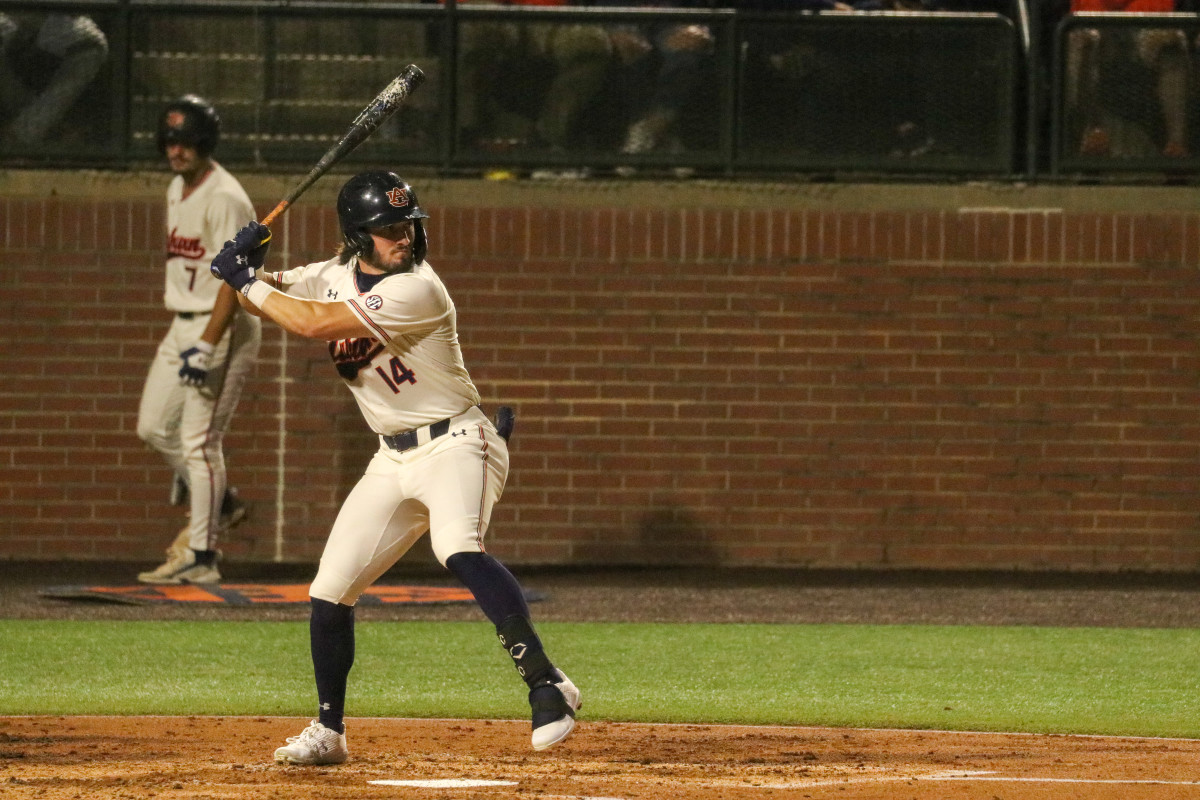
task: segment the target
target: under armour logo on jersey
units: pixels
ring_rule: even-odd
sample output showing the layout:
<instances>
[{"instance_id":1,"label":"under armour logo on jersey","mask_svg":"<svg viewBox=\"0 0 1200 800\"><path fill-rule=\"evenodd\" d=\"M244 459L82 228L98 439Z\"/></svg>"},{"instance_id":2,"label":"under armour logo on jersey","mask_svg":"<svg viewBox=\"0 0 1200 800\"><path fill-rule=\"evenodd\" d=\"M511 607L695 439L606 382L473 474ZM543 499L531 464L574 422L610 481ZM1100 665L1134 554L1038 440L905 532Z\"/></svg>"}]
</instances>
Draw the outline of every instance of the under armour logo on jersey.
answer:
<instances>
[{"instance_id":1,"label":"under armour logo on jersey","mask_svg":"<svg viewBox=\"0 0 1200 800\"><path fill-rule=\"evenodd\" d=\"M467 435L467 429L463 428L458 432L451 432L451 437L456 437L460 435Z\"/></svg>"},{"instance_id":2,"label":"under armour logo on jersey","mask_svg":"<svg viewBox=\"0 0 1200 800\"><path fill-rule=\"evenodd\" d=\"M338 292L334 290L330 289L327 292L327 298L332 300L337 298Z\"/></svg>"},{"instance_id":3,"label":"under armour logo on jersey","mask_svg":"<svg viewBox=\"0 0 1200 800\"><path fill-rule=\"evenodd\" d=\"M403 207L409 204L408 194L403 187L397 187L386 192L389 204L395 207Z\"/></svg>"}]
</instances>

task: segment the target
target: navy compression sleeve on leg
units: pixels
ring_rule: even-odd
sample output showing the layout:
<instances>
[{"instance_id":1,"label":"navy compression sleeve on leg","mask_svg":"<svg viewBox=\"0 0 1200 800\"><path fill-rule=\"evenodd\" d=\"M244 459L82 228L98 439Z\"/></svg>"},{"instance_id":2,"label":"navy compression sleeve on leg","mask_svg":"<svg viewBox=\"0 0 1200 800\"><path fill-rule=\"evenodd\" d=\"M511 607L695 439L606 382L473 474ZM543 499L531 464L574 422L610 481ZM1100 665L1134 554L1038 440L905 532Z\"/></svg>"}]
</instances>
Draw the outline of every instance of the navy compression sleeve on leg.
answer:
<instances>
[{"instance_id":1,"label":"navy compression sleeve on leg","mask_svg":"<svg viewBox=\"0 0 1200 800\"><path fill-rule=\"evenodd\" d=\"M311 598L312 608L310 622L310 643L319 703L319 721L326 727L339 733L344 733L343 722L345 699L348 676L353 664L355 652L354 617L354 607Z\"/></svg>"},{"instance_id":2,"label":"navy compression sleeve on leg","mask_svg":"<svg viewBox=\"0 0 1200 800\"><path fill-rule=\"evenodd\" d=\"M496 559L484 553L455 553L447 559L446 565L473 594L484 613L496 627L498 637L512 659L519 673L531 688L556 676L555 668L546 655L543 646L530 621L530 613L522 588L514 576Z\"/></svg>"},{"instance_id":3,"label":"navy compression sleeve on leg","mask_svg":"<svg viewBox=\"0 0 1200 800\"><path fill-rule=\"evenodd\" d=\"M511 572L492 556L479 552L462 552L451 555L446 561L446 566L472 593L483 612L494 625L499 626L509 617L518 616L529 618L530 613L522 588Z\"/></svg>"}]
</instances>

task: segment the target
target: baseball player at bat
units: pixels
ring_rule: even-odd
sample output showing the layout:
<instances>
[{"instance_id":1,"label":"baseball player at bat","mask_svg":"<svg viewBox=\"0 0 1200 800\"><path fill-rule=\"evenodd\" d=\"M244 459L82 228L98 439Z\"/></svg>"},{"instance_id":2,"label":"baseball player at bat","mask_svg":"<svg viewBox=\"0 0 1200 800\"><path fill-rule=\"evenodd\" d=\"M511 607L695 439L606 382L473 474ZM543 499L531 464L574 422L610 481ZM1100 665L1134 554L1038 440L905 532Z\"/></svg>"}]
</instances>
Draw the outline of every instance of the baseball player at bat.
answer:
<instances>
[{"instance_id":1,"label":"baseball player at bat","mask_svg":"<svg viewBox=\"0 0 1200 800\"><path fill-rule=\"evenodd\" d=\"M310 639L319 707L318 718L274 753L276 762L306 765L339 764L349 757L343 721L348 674L354 660L354 608L358 598L428 530L436 558L470 589L528 687L532 716L532 747L541 750L564 740L573 730L581 692L550 660L533 626L523 590L513 575L483 548L492 510L502 495L510 462L505 439L479 407L480 396L464 365L456 330L456 309L444 284L426 260L428 240L422 221L428 218L411 187L392 172L370 171L354 176L341 188L336 204L343 242L335 258L271 274L262 273L271 231L256 221L243 228L212 262L212 270L237 291L243 306L297 335L325 341L337 372L352 393L367 424L379 437L379 448L337 515L311 588Z\"/></svg>"},{"instance_id":2,"label":"baseball player at bat","mask_svg":"<svg viewBox=\"0 0 1200 800\"><path fill-rule=\"evenodd\" d=\"M261 343L261 320L240 308L233 290L210 273L209 264L222 245L256 214L242 185L212 157L220 136L220 119L212 105L196 95L186 95L168 104L160 115L156 144L175 175L167 188L165 306L174 316L149 368L139 406L137 436L162 455L176 473L172 503L189 502L189 520L167 550L168 560L153 570L139 574L138 580L150 584L219 583L217 533L241 521L247 508L227 484L222 441Z\"/></svg>"}]
</instances>

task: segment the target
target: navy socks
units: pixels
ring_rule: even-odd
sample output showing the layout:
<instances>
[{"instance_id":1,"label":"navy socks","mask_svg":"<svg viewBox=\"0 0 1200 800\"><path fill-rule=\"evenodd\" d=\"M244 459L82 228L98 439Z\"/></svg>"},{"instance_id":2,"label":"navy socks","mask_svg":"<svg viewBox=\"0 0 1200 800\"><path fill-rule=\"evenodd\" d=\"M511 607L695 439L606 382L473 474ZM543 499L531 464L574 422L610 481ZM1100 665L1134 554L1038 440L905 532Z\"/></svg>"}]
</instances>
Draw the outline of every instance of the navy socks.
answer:
<instances>
[{"instance_id":1,"label":"navy socks","mask_svg":"<svg viewBox=\"0 0 1200 800\"><path fill-rule=\"evenodd\" d=\"M319 721L326 727L339 733L344 733L343 716L348 675L353 664L355 650L354 627L354 607L311 598L312 608L310 622L310 643L319 703Z\"/></svg>"}]
</instances>

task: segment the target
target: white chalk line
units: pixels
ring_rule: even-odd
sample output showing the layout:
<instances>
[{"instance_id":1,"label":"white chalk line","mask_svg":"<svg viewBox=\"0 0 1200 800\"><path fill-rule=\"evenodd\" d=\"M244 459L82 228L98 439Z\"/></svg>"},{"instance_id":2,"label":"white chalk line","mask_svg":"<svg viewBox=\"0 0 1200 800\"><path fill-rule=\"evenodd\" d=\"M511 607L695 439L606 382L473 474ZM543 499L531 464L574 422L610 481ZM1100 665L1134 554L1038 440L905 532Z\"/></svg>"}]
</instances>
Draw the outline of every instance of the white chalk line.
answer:
<instances>
[{"instance_id":1,"label":"white chalk line","mask_svg":"<svg viewBox=\"0 0 1200 800\"><path fill-rule=\"evenodd\" d=\"M912 774L845 776L829 779L794 781L775 783L751 783L728 781L705 782L700 785L749 787L760 790L791 790L824 786L895 782L938 781L960 781L1094 785L1133 785L1200 786L1200 781L1177 781L1158 779L1111 779L1061 778L999 775L992 771L969 771L953 770L920 775ZM435 789L455 789L518 786L518 781L474 779L370 780L369 785ZM617 797L578 795L541 795L546 800L624 800Z\"/></svg>"},{"instance_id":2,"label":"white chalk line","mask_svg":"<svg viewBox=\"0 0 1200 800\"><path fill-rule=\"evenodd\" d=\"M367 781L372 785L399 787L437 789L455 789L515 786L519 783L515 781L499 780L471 779L426 779L396 780L383 779ZM571 795L557 795L539 794L540 800L626 800L626 798L599 796Z\"/></svg>"},{"instance_id":3,"label":"white chalk line","mask_svg":"<svg viewBox=\"0 0 1200 800\"><path fill-rule=\"evenodd\" d=\"M385 786L440 789L489 787L494 786L517 786L517 781L470 779L441 779L389 780L370 780L368 784Z\"/></svg>"},{"instance_id":4,"label":"white chalk line","mask_svg":"<svg viewBox=\"0 0 1200 800\"><path fill-rule=\"evenodd\" d=\"M1200 786L1200 781L1176 781L1157 779L1108 779L1062 778L1007 776L994 776L990 773L935 776L927 776L917 780L962 781L1045 783L1125 785L1161 785L1184 786Z\"/></svg>"}]
</instances>

